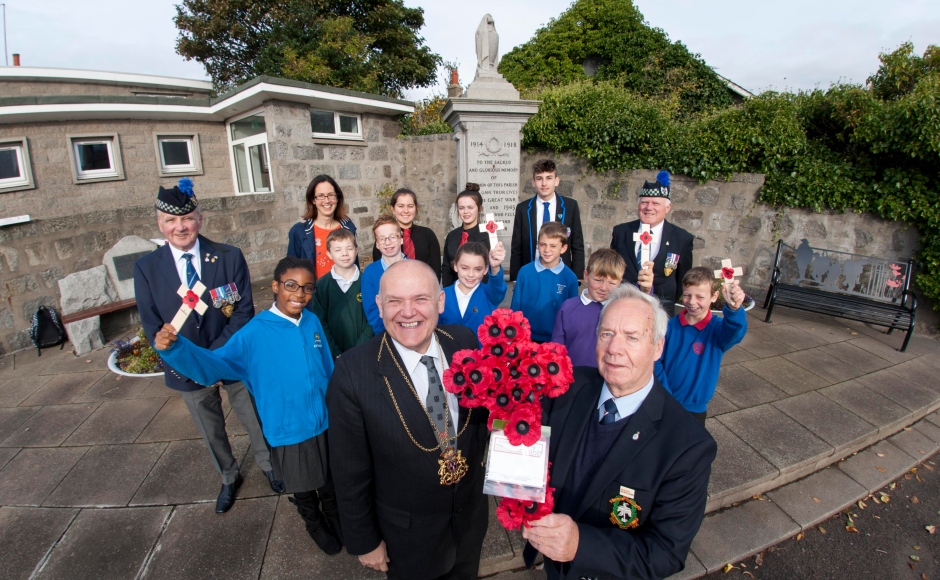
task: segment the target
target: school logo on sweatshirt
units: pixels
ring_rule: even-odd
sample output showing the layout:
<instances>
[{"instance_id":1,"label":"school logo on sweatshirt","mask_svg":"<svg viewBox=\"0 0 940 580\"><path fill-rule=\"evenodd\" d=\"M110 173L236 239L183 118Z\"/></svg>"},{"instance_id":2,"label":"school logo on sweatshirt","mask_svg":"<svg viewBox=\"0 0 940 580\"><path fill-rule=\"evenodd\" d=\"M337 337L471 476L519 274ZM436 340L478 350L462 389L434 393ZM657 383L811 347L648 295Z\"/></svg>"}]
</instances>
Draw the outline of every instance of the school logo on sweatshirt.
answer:
<instances>
[{"instance_id":1,"label":"school logo on sweatshirt","mask_svg":"<svg viewBox=\"0 0 940 580\"><path fill-rule=\"evenodd\" d=\"M565 291L567 287L567 285L563 284L557 284L557 293L562 295Z\"/></svg>"},{"instance_id":2,"label":"school logo on sweatshirt","mask_svg":"<svg viewBox=\"0 0 940 580\"><path fill-rule=\"evenodd\" d=\"M322 346L322 342L319 333L315 333L314 336L314 347L317 348L321 348Z\"/></svg>"},{"instance_id":3,"label":"school logo on sweatshirt","mask_svg":"<svg viewBox=\"0 0 940 580\"><path fill-rule=\"evenodd\" d=\"M700 342L696 342L692 344L692 349L695 354L700 355L705 351L704 343Z\"/></svg>"}]
</instances>

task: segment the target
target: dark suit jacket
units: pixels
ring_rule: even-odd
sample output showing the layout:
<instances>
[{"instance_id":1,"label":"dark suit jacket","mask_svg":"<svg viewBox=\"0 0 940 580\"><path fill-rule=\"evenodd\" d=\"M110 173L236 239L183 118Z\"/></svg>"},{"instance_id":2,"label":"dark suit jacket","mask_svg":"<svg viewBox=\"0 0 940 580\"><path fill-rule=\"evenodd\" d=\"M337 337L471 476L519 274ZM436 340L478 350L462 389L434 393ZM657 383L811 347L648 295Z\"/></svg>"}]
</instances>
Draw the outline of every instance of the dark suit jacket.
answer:
<instances>
[{"instance_id":1,"label":"dark suit jacket","mask_svg":"<svg viewBox=\"0 0 940 580\"><path fill-rule=\"evenodd\" d=\"M427 449L436 446L435 437L423 407L403 377L402 372L407 373L390 338L384 332L339 357L327 391L329 422L330 465L335 485L346 548L351 555L371 553L384 539L390 561L390 572L398 577L420 580L442 576L454 566L458 546L471 536L478 540L470 543L479 546L486 531L488 516L487 503L482 491L485 469L481 466L488 437L487 412L481 408L470 410L460 406L457 433L470 421L457 443L468 464L469 472L454 486L442 486L438 474L440 452L423 452L411 441L403 421L416 441ZM477 338L468 328L456 325L438 327L437 338L448 361L457 350L478 348Z\"/></svg>"},{"instance_id":2,"label":"dark suit jacket","mask_svg":"<svg viewBox=\"0 0 940 580\"><path fill-rule=\"evenodd\" d=\"M656 381L645 401L627 422L580 501L574 503L579 507L570 515L579 525L579 543L575 559L569 563L545 562L548 578L575 579L585 577L647 579L664 578L682 570L692 541L700 526L704 515L711 464L715 457L717 446L710 434ZM556 488L556 507L567 492L578 446L589 421L597 421L597 403L604 382L597 369L579 366L576 370L575 382L567 393L555 400L549 418L552 434L550 457L552 464L551 485ZM610 499L620 495L621 486L635 490L635 500L639 507L639 527L625 531L612 523Z\"/></svg>"},{"instance_id":3,"label":"dark suit jacket","mask_svg":"<svg viewBox=\"0 0 940 580\"><path fill-rule=\"evenodd\" d=\"M231 336L254 316L254 308L251 291L249 272L245 259L238 248L213 242L199 235L200 255L193 258L201 261L201 280L207 289L200 298L209 306L204 316L198 316L194 311L185 323L180 333L198 346L214 350L223 345ZM182 304L181 297L177 294L181 281L168 244L135 261L134 269L134 281L137 306L146 335L152 344L158 331L173 319ZM209 290L234 282L241 297L230 319L213 306ZM192 391L204 388L166 365L165 382L168 387L182 391Z\"/></svg>"},{"instance_id":4,"label":"dark suit jacket","mask_svg":"<svg viewBox=\"0 0 940 580\"><path fill-rule=\"evenodd\" d=\"M537 235L538 213L543 208L538 204L539 198L537 196L519 203L516 207L511 245L510 266L510 280L515 281L519 271L522 267L538 258ZM553 219L569 228L570 232L567 251L562 255L563 262L575 273L579 280L583 278L585 266L583 234L578 203L574 199L557 194L556 213Z\"/></svg>"},{"instance_id":5,"label":"dark suit jacket","mask_svg":"<svg viewBox=\"0 0 940 580\"><path fill-rule=\"evenodd\" d=\"M687 271L693 267L693 247L694 237L684 229L665 221L663 226L662 239L658 254L654 260L654 280L653 293L665 303L681 303L683 289L681 281ZM635 285L639 274L633 234L639 232L640 220L614 226L611 248L617 251L626 261L624 281ZM664 269L667 253L678 254L680 258L675 270L667 276ZM667 313L672 314L672 310L667 307Z\"/></svg>"},{"instance_id":6,"label":"dark suit jacket","mask_svg":"<svg viewBox=\"0 0 940 580\"><path fill-rule=\"evenodd\" d=\"M434 232L429 228L413 224L410 229L412 238L415 248L415 259L424 262L430 266L439 280L441 272L441 251L440 244ZM373 262L377 261L381 259L382 255L378 248L374 246L372 252Z\"/></svg>"}]
</instances>

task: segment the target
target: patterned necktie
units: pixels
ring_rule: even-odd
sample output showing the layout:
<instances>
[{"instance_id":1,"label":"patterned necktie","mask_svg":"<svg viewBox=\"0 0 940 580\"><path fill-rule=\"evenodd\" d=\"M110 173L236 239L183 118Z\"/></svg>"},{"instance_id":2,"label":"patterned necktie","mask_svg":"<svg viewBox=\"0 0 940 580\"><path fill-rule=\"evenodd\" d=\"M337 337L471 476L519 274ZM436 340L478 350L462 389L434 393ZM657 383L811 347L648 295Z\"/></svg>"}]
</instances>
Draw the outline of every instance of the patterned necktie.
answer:
<instances>
[{"instance_id":1,"label":"patterned necktie","mask_svg":"<svg viewBox=\"0 0 940 580\"><path fill-rule=\"evenodd\" d=\"M427 411L434 422L437 431L436 435L440 438L440 434L445 432L445 424L448 438L455 436L454 426L452 422L448 421L446 415L448 411L445 402L445 393L433 358L429 356L422 356L420 362L426 367L428 375L428 394L426 400L426 405Z\"/></svg>"},{"instance_id":2,"label":"patterned necktie","mask_svg":"<svg viewBox=\"0 0 940 580\"><path fill-rule=\"evenodd\" d=\"M411 237L411 229L403 229L403 252L407 258L411 259L415 259L415 249L413 241Z\"/></svg>"},{"instance_id":3,"label":"patterned necktie","mask_svg":"<svg viewBox=\"0 0 940 580\"><path fill-rule=\"evenodd\" d=\"M468 242L468 239L469 235L468 231L464 230L461 235L460 243L459 243L458 247L462 246L463 245Z\"/></svg>"},{"instance_id":4,"label":"patterned necktie","mask_svg":"<svg viewBox=\"0 0 940 580\"><path fill-rule=\"evenodd\" d=\"M613 398L610 398L605 401L604 405L605 413L600 420L600 425L608 425L617 421L619 414L617 406Z\"/></svg>"},{"instance_id":5,"label":"patterned necktie","mask_svg":"<svg viewBox=\"0 0 940 580\"><path fill-rule=\"evenodd\" d=\"M543 211L542 224L548 223L548 222L552 221L549 209L550 202L543 202L543 207L544 205Z\"/></svg>"},{"instance_id":6,"label":"patterned necktie","mask_svg":"<svg viewBox=\"0 0 940 580\"><path fill-rule=\"evenodd\" d=\"M199 277L192 262L194 256L189 253L185 253L181 256L186 260L186 276L187 284L190 289L193 288L196 282L199 281Z\"/></svg>"}]
</instances>

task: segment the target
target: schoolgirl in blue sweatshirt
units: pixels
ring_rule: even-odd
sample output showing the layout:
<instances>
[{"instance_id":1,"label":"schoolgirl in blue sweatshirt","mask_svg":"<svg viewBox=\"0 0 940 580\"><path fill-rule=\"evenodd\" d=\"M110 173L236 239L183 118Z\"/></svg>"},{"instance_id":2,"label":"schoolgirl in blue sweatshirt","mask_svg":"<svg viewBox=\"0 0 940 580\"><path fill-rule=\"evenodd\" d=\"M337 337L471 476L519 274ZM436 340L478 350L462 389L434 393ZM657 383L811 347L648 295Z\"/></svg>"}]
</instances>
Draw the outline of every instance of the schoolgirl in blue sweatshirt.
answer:
<instances>
[{"instance_id":1,"label":"schoolgirl in blue sweatshirt","mask_svg":"<svg viewBox=\"0 0 940 580\"><path fill-rule=\"evenodd\" d=\"M492 251L488 251L484 244L477 242L468 242L458 247L453 265L458 281L444 289L445 299L444 311L440 317L439 324L460 324L466 326L476 333L484 318L493 312L504 299L507 289L501 264L506 254L502 243L498 242ZM489 276L486 283L481 282L488 272Z\"/></svg>"}]
</instances>

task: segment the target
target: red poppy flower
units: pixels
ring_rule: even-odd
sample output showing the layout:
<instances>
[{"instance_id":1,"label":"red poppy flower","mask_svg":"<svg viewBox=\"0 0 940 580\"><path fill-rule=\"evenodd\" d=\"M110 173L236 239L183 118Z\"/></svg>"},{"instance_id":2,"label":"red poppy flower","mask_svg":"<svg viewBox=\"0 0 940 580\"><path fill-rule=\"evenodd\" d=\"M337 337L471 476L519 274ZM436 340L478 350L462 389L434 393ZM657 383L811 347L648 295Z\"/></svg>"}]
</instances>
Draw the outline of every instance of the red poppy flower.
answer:
<instances>
[{"instance_id":1,"label":"red poppy flower","mask_svg":"<svg viewBox=\"0 0 940 580\"><path fill-rule=\"evenodd\" d=\"M497 517L503 527L509 530L519 530L522 526L531 527L530 522L535 521L551 513L554 508L554 499L553 494L554 488L546 488L545 502L535 502L528 500L521 500L509 498L501 498L497 510Z\"/></svg>"},{"instance_id":2,"label":"red poppy flower","mask_svg":"<svg viewBox=\"0 0 940 580\"><path fill-rule=\"evenodd\" d=\"M488 425L487 426L490 431L493 431L493 421L498 420L508 421L510 417L511 413L507 411L505 411L501 408L498 407L494 409L489 409Z\"/></svg>"},{"instance_id":3,"label":"red poppy flower","mask_svg":"<svg viewBox=\"0 0 940 580\"><path fill-rule=\"evenodd\" d=\"M508 530L518 530L522 527L524 514L522 501L510 498L501 498L496 511L497 518L502 526Z\"/></svg>"},{"instance_id":4,"label":"red poppy flower","mask_svg":"<svg viewBox=\"0 0 940 580\"><path fill-rule=\"evenodd\" d=\"M729 280L733 279L734 273L734 269L729 267L724 267L721 269L722 277L725 279Z\"/></svg>"},{"instance_id":5,"label":"red poppy flower","mask_svg":"<svg viewBox=\"0 0 940 580\"><path fill-rule=\"evenodd\" d=\"M512 445L520 445L531 446L539 440L541 433L540 414L540 404L537 412L535 404L525 404L517 407L513 410L504 431L507 438Z\"/></svg>"},{"instance_id":6,"label":"red poppy flower","mask_svg":"<svg viewBox=\"0 0 940 580\"><path fill-rule=\"evenodd\" d=\"M651 243L653 239L653 238L648 231L644 231L640 236L639 238L641 242L645 245L647 245Z\"/></svg>"},{"instance_id":7,"label":"red poppy flower","mask_svg":"<svg viewBox=\"0 0 940 580\"><path fill-rule=\"evenodd\" d=\"M188 290L186 294L183 298L183 304L187 305L189 308L194 309L199 300L199 297L192 290Z\"/></svg>"},{"instance_id":8,"label":"red poppy flower","mask_svg":"<svg viewBox=\"0 0 940 580\"><path fill-rule=\"evenodd\" d=\"M509 419L508 414L512 413L519 405L513 398L512 393L512 383L508 381L504 381L495 385L491 396L487 398L484 404L493 413L497 413L506 416L497 418Z\"/></svg>"},{"instance_id":9,"label":"red poppy flower","mask_svg":"<svg viewBox=\"0 0 940 580\"><path fill-rule=\"evenodd\" d=\"M477 350L465 349L454 352L449 368L444 371L443 379L443 386L449 393L459 394L465 389L469 381L464 368L465 366L475 362L481 358L481 354Z\"/></svg>"},{"instance_id":10,"label":"red poppy flower","mask_svg":"<svg viewBox=\"0 0 940 580\"><path fill-rule=\"evenodd\" d=\"M483 345L487 347L500 342L512 344L518 342L528 342L531 338L531 330L528 322L521 312L503 308L494 310L492 314L484 318L484 322L478 329L478 337Z\"/></svg>"},{"instance_id":11,"label":"red poppy flower","mask_svg":"<svg viewBox=\"0 0 940 580\"><path fill-rule=\"evenodd\" d=\"M545 372L543 382L545 386L543 393L551 397L556 397L566 392L574 381L573 372L573 366L565 346L557 343L545 343L539 346L539 352L534 358Z\"/></svg>"}]
</instances>

